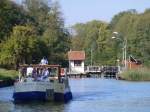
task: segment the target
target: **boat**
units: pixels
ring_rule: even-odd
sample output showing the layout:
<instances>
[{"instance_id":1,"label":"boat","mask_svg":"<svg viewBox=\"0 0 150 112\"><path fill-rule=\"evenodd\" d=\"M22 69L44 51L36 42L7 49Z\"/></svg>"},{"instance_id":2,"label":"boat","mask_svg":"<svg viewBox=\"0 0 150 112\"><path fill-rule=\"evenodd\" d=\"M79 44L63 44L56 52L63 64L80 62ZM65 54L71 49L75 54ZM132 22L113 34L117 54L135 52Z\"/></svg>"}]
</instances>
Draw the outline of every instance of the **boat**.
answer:
<instances>
[{"instance_id":1,"label":"boat","mask_svg":"<svg viewBox=\"0 0 150 112\"><path fill-rule=\"evenodd\" d=\"M70 101L72 98L72 93L69 84L68 77L65 75L62 76L61 73L61 66L59 65L42 65L38 64L40 65L21 65L20 68L19 77L18 81L14 83L14 89L13 96L14 102L34 101L51 101L66 102ZM47 70L48 72L47 76L41 75L43 71L43 70Z\"/></svg>"}]
</instances>

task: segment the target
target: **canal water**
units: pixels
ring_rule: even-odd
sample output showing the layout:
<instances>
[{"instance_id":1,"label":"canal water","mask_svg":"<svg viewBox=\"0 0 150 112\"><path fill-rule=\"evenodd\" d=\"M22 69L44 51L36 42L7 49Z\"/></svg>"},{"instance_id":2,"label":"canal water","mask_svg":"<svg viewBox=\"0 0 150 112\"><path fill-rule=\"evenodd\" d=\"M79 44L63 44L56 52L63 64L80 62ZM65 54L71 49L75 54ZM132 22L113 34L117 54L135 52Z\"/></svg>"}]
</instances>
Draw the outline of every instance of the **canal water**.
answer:
<instances>
[{"instance_id":1,"label":"canal water","mask_svg":"<svg viewBox=\"0 0 150 112\"><path fill-rule=\"evenodd\" d=\"M150 112L150 82L135 82L121 81L110 79L97 79L88 78L86 79L70 79L70 83L73 94L73 100L65 104L61 103L38 102L35 102L23 104L14 104L12 99L13 87L9 87L3 88L0 89L0 112Z\"/></svg>"}]
</instances>

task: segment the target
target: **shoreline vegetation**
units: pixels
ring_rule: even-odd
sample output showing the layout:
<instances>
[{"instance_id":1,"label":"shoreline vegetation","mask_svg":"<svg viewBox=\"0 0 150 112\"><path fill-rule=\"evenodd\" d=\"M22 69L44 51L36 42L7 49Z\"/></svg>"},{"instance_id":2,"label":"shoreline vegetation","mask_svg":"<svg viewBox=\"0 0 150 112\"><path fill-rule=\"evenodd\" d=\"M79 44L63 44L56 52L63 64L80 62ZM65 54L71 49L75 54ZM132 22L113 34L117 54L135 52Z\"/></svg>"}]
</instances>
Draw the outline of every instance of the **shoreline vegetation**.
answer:
<instances>
[{"instance_id":1,"label":"shoreline vegetation","mask_svg":"<svg viewBox=\"0 0 150 112\"><path fill-rule=\"evenodd\" d=\"M18 71L13 70L9 70L1 68L0 69L0 87L4 87L13 85L18 75Z\"/></svg>"},{"instance_id":2,"label":"shoreline vegetation","mask_svg":"<svg viewBox=\"0 0 150 112\"><path fill-rule=\"evenodd\" d=\"M144 67L142 68L127 70L125 71L120 74L120 76L121 80L136 81L150 81L150 69Z\"/></svg>"}]
</instances>

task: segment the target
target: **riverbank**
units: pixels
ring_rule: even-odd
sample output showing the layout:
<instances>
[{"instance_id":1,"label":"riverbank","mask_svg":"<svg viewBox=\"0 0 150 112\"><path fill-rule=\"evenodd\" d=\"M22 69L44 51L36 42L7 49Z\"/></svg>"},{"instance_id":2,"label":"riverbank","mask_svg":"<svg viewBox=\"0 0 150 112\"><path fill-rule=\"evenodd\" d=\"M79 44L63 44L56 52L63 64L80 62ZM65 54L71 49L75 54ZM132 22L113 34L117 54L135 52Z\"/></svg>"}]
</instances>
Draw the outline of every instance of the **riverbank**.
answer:
<instances>
[{"instance_id":1,"label":"riverbank","mask_svg":"<svg viewBox=\"0 0 150 112\"><path fill-rule=\"evenodd\" d=\"M18 72L14 70L8 70L0 68L0 87L4 87L13 85L14 82L18 74Z\"/></svg>"},{"instance_id":2,"label":"riverbank","mask_svg":"<svg viewBox=\"0 0 150 112\"><path fill-rule=\"evenodd\" d=\"M150 81L150 69L146 68L137 68L139 69L135 69L127 70L125 71L120 74L120 78L124 80L133 81Z\"/></svg>"}]
</instances>

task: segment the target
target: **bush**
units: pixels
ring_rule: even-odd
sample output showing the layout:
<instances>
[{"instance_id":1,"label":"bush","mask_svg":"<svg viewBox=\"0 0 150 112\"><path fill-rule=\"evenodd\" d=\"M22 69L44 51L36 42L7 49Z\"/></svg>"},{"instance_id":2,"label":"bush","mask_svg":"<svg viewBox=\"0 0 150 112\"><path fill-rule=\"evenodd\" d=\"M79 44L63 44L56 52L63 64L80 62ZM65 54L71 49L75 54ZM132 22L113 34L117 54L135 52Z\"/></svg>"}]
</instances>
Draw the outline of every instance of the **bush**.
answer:
<instances>
[{"instance_id":1,"label":"bush","mask_svg":"<svg viewBox=\"0 0 150 112\"><path fill-rule=\"evenodd\" d=\"M140 69L135 69L127 70L120 74L120 78L125 80L136 81L150 81L150 69L146 68L138 68Z\"/></svg>"},{"instance_id":2,"label":"bush","mask_svg":"<svg viewBox=\"0 0 150 112\"><path fill-rule=\"evenodd\" d=\"M0 69L0 80L15 80L18 75L18 72L14 70L12 70Z\"/></svg>"}]
</instances>

